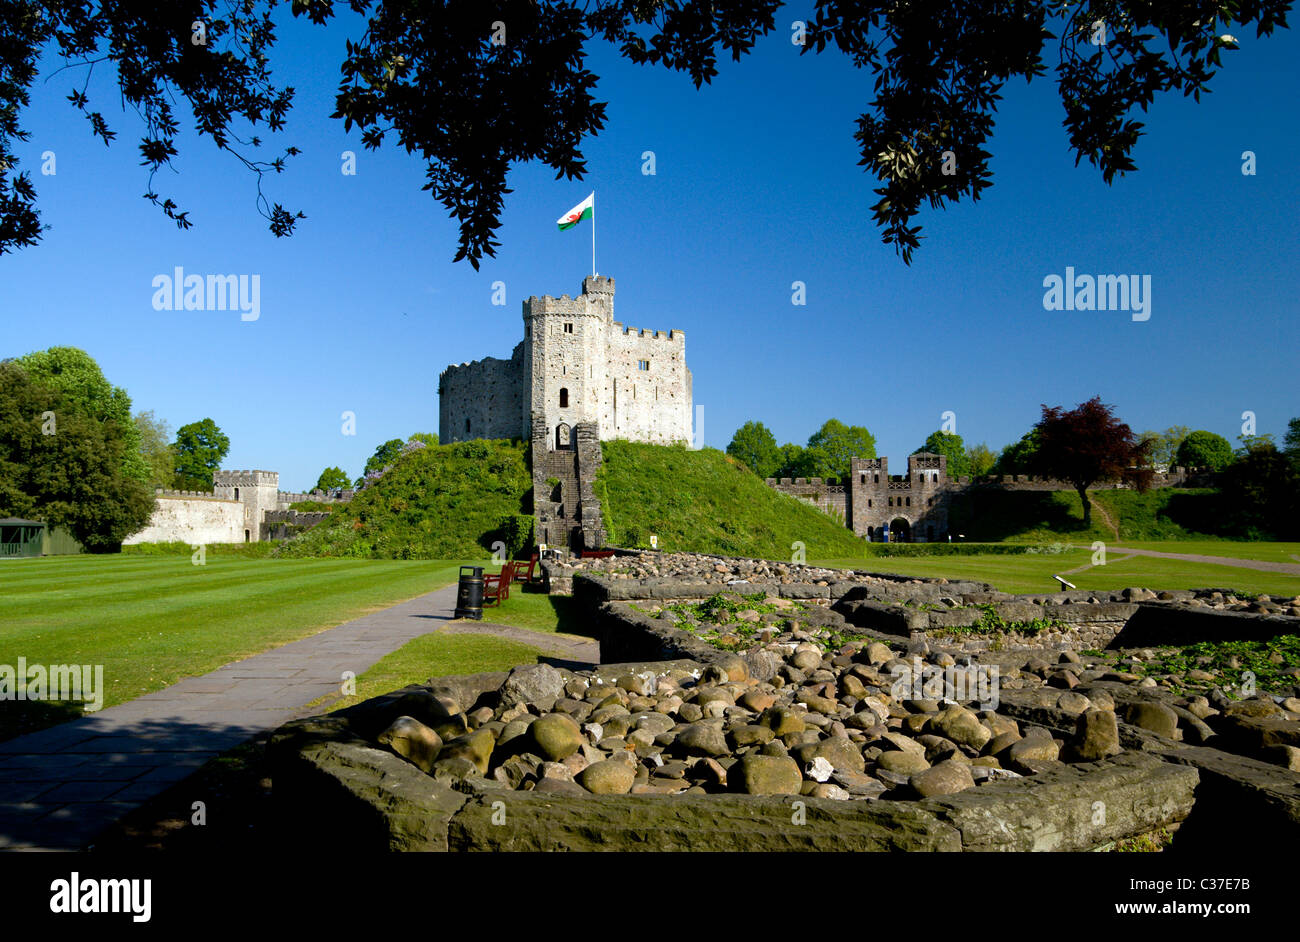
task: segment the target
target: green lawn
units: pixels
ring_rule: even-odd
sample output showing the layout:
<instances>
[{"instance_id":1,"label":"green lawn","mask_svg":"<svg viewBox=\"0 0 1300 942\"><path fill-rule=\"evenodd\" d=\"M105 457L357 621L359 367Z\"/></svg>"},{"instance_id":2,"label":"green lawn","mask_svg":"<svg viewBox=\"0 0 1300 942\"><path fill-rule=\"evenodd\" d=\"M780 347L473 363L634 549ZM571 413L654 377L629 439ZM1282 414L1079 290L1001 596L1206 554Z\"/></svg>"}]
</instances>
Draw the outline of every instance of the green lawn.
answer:
<instances>
[{"instance_id":1,"label":"green lawn","mask_svg":"<svg viewBox=\"0 0 1300 942\"><path fill-rule=\"evenodd\" d=\"M1022 593L1051 591L1059 588L1052 575L1091 564L1092 550L1081 546L1059 554L983 555L930 557L902 557L818 560L814 564L917 576L962 578L988 582L1004 591ZM1300 594L1300 577L1230 566L1134 556L1120 562L1121 552L1109 551L1106 565L1065 576L1081 589L1111 590L1134 586L1162 589L1215 587L1236 589L1245 593ZM1187 548L1216 546L1218 555L1289 561L1266 547L1292 547L1296 544L1148 542L1139 547L1166 552L1209 553L1208 549Z\"/></svg>"},{"instance_id":2,"label":"green lawn","mask_svg":"<svg viewBox=\"0 0 1300 942\"><path fill-rule=\"evenodd\" d=\"M189 555L157 556L131 555L55 557L0 562L0 663L14 664L20 655L33 664L103 664L106 707L167 687L183 677L197 675L455 582L457 562L330 559L251 559L209 554L205 566L192 565Z\"/></svg>"},{"instance_id":3,"label":"green lawn","mask_svg":"<svg viewBox=\"0 0 1300 942\"><path fill-rule=\"evenodd\" d=\"M577 605L572 597L550 596L540 592L523 592L518 585L512 589L510 597L499 606L483 608L483 621L491 623L516 627L542 632L584 635L590 636L590 632L584 632L579 622Z\"/></svg>"},{"instance_id":4,"label":"green lawn","mask_svg":"<svg viewBox=\"0 0 1300 942\"><path fill-rule=\"evenodd\" d=\"M526 645L488 635L454 635L430 634L415 639L383 658L357 678L357 693L328 703L331 712L415 683L421 683L433 677L507 670L515 666L536 663L542 652Z\"/></svg>"}]
</instances>

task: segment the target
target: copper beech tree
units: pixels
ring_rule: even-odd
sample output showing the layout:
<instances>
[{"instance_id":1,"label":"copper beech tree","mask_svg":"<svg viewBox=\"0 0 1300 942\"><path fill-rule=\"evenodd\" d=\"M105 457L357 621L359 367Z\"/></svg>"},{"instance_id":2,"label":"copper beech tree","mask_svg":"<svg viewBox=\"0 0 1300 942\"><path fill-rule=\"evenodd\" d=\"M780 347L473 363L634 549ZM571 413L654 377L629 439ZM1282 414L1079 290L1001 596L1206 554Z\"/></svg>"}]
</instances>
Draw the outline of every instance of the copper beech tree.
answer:
<instances>
[{"instance_id":1,"label":"copper beech tree","mask_svg":"<svg viewBox=\"0 0 1300 942\"><path fill-rule=\"evenodd\" d=\"M1079 494L1083 509L1085 527L1091 526L1091 505L1086 491L1096 483L1123 480L1145 492L1151 479L1148 457L1151 442L1137 437L1130 427L1115 416L1111 407L1102 403L1099 397L1094 397L1069 411L1056 407L1042 406L1042 418L1036 425L1039 445L1034 460L1038 471L1046 476L1070 482Z\"/></svg>"}]
</instances>

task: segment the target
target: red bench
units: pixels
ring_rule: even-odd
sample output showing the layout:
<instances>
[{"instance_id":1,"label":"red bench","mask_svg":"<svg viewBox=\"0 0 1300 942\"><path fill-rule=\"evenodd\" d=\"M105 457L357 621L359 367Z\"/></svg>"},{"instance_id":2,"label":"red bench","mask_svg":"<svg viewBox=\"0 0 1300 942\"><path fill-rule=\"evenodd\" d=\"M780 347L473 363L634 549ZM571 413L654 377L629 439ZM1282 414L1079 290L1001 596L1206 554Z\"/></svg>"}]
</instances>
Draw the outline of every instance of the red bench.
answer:
<instances>
[{"instance_id":1,"label":"red bench","mask_svg":"<svg viewBox=\"0 0 1300 942\"><path fill-rule=\"evenodd\" d=\"M534 572L539 560L539 554L533 553L526 569L521 562L515 564L514 581L527 585L534 581Z\"/></svg>"},{"instance_id":2,"label":"red bench","mask_svg":"<svg viewBox=\"0 0 1300 942\"><path fill-rule=\"evenodd\" d=\"M483 607L489 607L498 606L503 600L508 599L511 585L513 581L515 566L515 562L507 562L499 573L484 575Z\"/></svg>"}]
</instances>

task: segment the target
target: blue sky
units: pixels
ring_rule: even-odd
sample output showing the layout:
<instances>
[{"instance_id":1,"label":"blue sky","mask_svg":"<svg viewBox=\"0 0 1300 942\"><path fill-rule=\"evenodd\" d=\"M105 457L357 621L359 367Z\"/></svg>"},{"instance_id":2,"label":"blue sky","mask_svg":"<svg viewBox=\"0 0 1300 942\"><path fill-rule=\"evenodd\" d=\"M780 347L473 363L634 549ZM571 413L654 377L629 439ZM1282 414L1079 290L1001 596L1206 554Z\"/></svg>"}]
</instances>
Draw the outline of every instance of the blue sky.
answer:
<instances>
[{"instance_id":1,"label":"blue sky","mask_svg":"<svg viewBox=\"0 0 1300 942\"><path fill-rule=\"evenodd\" d=\"M277 81L298 89L288 128L268 150L294 144L304 152L264 185L269 198L307 213L295 237L276 240L254 210L254 177L193 132L182 136L176 174L163 170L154 186L189 210L195 228L181 232L143 198L148 175L138 164L139 119L121 111L108 72L97 72L89 93L120 137L106 149L64 98L81 76L47 62L23 121L33 136L16 151L34 179L48 232L40 245L0 258L1 357L64 344L85 348L134 402L177 427L210 415L232 439L226 467L279 470L283 489L308 489L328 464L356 475L379 442L437 428L437 377L446 364L508 354L522 335L519 303L530 295L577 293L590 267L590 231L556 232L555 218L596 190L598 270L617 279L616 317L631 327L684 330L706 445L722 448L745 420L763 420L781 441L802 442L830 416L871 429L879 453L900 464L952 410L966 443L987 442L995 451L1027 431L1045 404L1071 406L1098 394L1137 430L1180 424L1215 431L1235 442L1247 409L1278 439L1300 410L1297 225L1300 202L1300 38L1286 29L1264 41L1247 31L1199 105L1176 94L1153 105L1135 157L1140 171L1107 186L1088 163L1075 168L1051 78L1007 86L992 144L994 184L979 201L920 215L926 238L909 269L880 240L869 211L877 182L858 167L853 122L871 96L871 79L837 54L799 56L788 38L791 15L741 63L724 62L715 83L698 92L683 74L630 65L599 42L588 59L608 108L607 130L586 142L587 179L566 182L538 165L512 169L497 257L481 267L455 263L456 226L422 187L422 164L395 149L368 153L330 117L345 37L358 33L349 17L324 28L286 18L274 56ZM245 323L236 312L154 311L152 279L178 266L189 272L260 274L261 317ZM1042 279L1069 266L1081 273L1151 275L1151 317L1138 323L1123 311L1044 311ZM341 174L343 150L357 152L357 175ZM44 151L55 152L56 175L39 174ZM1257 175L1240 172L1246 149L1256 152ZM806 283L806 305L791 304L794 281ZM506 284L506 306L491 304L495 281ZM344 411L356 414L356 436L342 434ZM655 153L656 175L640 172L647 149Z\"/></svg>"}]
</instances>

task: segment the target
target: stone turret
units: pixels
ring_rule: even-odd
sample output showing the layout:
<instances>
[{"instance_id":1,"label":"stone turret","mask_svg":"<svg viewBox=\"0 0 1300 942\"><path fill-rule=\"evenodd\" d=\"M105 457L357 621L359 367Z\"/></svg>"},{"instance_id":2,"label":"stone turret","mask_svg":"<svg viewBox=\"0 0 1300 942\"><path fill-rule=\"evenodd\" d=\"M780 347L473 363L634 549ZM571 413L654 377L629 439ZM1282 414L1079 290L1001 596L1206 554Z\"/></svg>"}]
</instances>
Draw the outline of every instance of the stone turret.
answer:
<instances>
[{"instance_id":1,"label":"stone turret","mask_svg":"<svg viewBox=\"0 0 1300 942\"><path fill-rule=\"evenodd\" d=\"M266 513L277 511L279 498L279 472L258 470L246 471L219 470L213 473L214 494L219 498L240 501L244 507L244 542L260 542L261 527Z\"/></svg>"}]
</instances>

